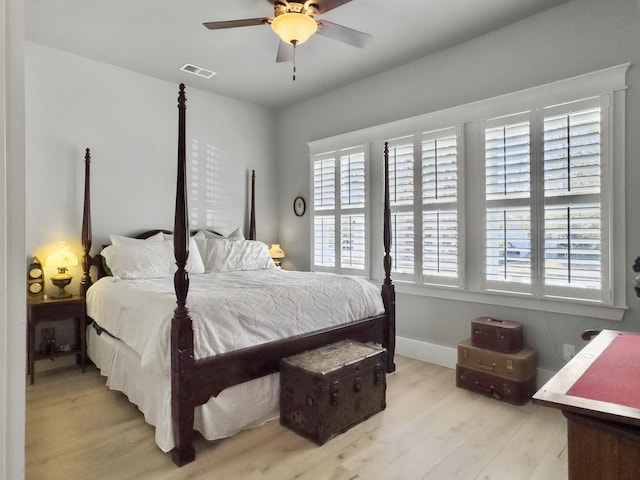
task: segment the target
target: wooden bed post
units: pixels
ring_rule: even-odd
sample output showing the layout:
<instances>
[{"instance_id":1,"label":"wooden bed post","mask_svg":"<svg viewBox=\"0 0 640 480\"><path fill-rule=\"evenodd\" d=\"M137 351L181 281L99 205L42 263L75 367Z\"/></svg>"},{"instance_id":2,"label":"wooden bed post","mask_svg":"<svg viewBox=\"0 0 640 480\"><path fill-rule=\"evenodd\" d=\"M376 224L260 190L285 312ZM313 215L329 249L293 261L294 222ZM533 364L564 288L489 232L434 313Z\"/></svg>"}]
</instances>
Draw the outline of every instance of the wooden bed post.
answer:
<instances>
[{"instance_id":1,"label":"wooden bed post","mask_svg":"<svg viewBox=\"0 0 640 480\"><path fill-rule=\"evenodd\" d=\"M255 212L255 170L252 170L251 181L251 203L249 236L249 240L256 240Z\"/></svg>"},{"instance_id":2,"label":"wooden bed post","mask_svg":"<svg viewBox=\"0 0 640 480\"><path fill-rule=\"evenodd\" d=\"M385 277L382 288L382 296L387 318L385 337L387 341L387 345L383 345L387 350L387 356L388 360L387 371L390 373L395 371L395 364L393 360L395 355L395 289L390 276L392 265L392 258L390 254L391 244L391 222L390 205L389 182L389 157L388 142L385 142L384 151L384 228L383 238L385 254L384 259L384 263Z\"/></svg>"},{"instance_id":3,"label":"wooden bed post","mask_svg":"<svg viewBox=\"0 0 640 480\"><path fill-rule=\"evenodd\" d=\"M189 286L189 279L186 267L189 251L189 236L186 173L186 141L185 122L186 100L184 84L180 84L180 90L178 100L179 117L178 134L178 151L176 197L174 227L174 251L177 268L174 278L174 284L177 300L177 307L174 311L171 327L171 396L172 422L175 444L172 454L175 465L181 466L195 460L195 452L192 445L194 414L194 405L191 396L191 379L194 363L194 351L192 323L186 303Z\"/></svg>"},{"instance_id":4,"label":"wooden bed post","mask_svg":"<svg viewBox=\"0 0 640 480\"><path fill-rule=\"evenodd\" d=\"M82 228L81 239L83 250L83 276L80 285L80 294L84 297L88 289L92 284L90 273L90 269L92 262L90 252L92 244L91 214L90 203L90 164L91 158L90 153L90 149L86 147L85 160L85 174L84 197Z\"/></svg>"}]
</instances>

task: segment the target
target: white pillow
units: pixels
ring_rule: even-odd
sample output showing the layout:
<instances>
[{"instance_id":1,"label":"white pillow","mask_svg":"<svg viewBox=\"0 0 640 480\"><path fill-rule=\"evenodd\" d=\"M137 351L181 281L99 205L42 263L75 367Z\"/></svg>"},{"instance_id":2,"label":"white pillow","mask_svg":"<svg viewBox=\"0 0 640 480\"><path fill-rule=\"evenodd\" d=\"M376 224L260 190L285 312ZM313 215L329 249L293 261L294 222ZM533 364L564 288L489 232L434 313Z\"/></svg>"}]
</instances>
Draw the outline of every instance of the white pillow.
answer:
<instances>
[{"instance_id":1,"label":"white pillow","mask_svg":"<svg viewBox=\"0 0 640 480\"><path fill-rule=\"evenodd\" d=\"M204 230L200 230L193 236L197 239L216 239L239 240L246 240L240 228L238 228L235 230L225 237L225 236L210 231Z\"/></svg>"},{"instance_id":2,"label":"white pillow","mask_svg":"<svg viewBox=\"0 0 640 480\"><path fill-rule=\"evenodd\" d=\"M261 242L246 240L207 239L204 244L204 251L203 260L206 273L207 272L249 271L275 268L275 265L269 254L267 245Z\"/></svg>"},{"instance_id":3,"label":"white pillow","mask_svg":"<svg viewBox=\"0 0 640 480\"><path fill-rule=\"evenodd\" d=\"M112 245L121 245L126 243L130 244L140 242L155 242L164 241L164 236L163 232L159 232L151 236L146 239L139 239L113 234L110 235L110 238Z\"/></svg>"},{"instance_id":4,"label":"white pillow","mask_svg":"<svg viewBox=\"0 0 640 480\"><path fill-rule=\"evenodd\" d=\"M165 278L173 275L177 269L173 249L173 240L160 242L156 241L148 242L144 241L128 242L107 246L101 253L113 275L122 279ZM187 272L195 274L205 272L204 265L197 246L194 239L190 239L189 247L190 251L186 267Z\"/></svg>"},{"instance_id":5,"label":"white pillow","mask_svg":"<svg viewBox=\"0 0 640 480\"><path fill-rule=\"evenodd\" d=\"M196 274L205 273L205 269L200 251L196 241L193 237L189 237L189 255L187 261L186 268L186 272ZM173 248L173 239L170 239L163 242L166 247L168 247L168 255L170 256L173 266L172 273L176 273L177 267L175 264L175 256Z\"/></svg>"},{"instance_id":6,"label":"white pillow","mask_svg":"<svg viewBox=\"0 0 640 480\"><path fill-rule=\"evenodd\" d=\"M163 242L153 242L141 242L116 244L108 246L102 250L101 254L104 258L114 277L119 277L123 279L150 278L163 278L171 276L173 272L171 258L167 253L168 251Z\"/></svg>"},{"instance_id":7,"label":"white pillow","mask_svg":"<svg viewBox=\"0 0 640 480\"><path fill-rule=\"evenodd\" d=\"M244 240L244 236L239 228L236 229L226 237L207 230L199 230L192 238L196 239L197 246L203 259L206 254L206 245L207 241L228 240L235 241Z\"/></svg>"}]
</instances>

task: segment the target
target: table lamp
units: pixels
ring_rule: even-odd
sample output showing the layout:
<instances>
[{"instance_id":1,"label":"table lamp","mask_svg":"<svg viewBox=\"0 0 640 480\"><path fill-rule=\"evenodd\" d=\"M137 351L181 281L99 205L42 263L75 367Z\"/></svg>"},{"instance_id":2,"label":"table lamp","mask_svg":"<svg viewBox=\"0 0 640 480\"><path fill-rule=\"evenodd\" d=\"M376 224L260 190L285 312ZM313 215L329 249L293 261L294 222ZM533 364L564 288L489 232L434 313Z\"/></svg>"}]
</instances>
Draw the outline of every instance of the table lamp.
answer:
<instances>
[{"instance_id":1,"label":"table lamp","mask_svg":"<svg viewBox=\"0 0 640 480\"><path fill-rule=\"evenodd\" d=\"M281 263L281 259L285 257L285 253L284 252L280 246L280 244L272 244L270 250L269 248L269 253L272 259L273 259L276 266L280 267Z\"/></svg>"},{"instance_id":2,"label":"table lamp","mask_svg":"<svg viewBox=\"0 0 640 480\"><path fill-rule=\"evenodd\" d=\"M73 295L65 290L65 288L72 280L72 276L68 274L68 267L78 265L78 260L76 255L68 250L68 248L65 242L58 242L58 248L55 250L47 257L45 262L46 266L52 266L57 268L58 273L52 276L52 283L58 288L58 292L52 295L51 298L58 299L70 298Z\"/></svg>"}]
</instances>

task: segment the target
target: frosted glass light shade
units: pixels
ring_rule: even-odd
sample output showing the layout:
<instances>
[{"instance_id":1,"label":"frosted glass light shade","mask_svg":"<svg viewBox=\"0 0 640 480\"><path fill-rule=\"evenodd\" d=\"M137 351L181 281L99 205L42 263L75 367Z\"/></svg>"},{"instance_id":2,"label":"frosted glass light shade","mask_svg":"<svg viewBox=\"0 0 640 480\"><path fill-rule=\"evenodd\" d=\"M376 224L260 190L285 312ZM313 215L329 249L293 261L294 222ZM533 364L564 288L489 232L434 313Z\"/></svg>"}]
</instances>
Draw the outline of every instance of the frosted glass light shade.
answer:
<instances>
[{"instance_id":1,"label":"frosted glass light shade","mask_svg":"<svg viewBox=\"0 0 640 480\"><path fill-rule=\"evenodd\" d=\"M317 22L311 17L302 13L285 13L274 18L271 24L273 31L286 43L298 45L303 43L309 39L317 30Z\"/></svg>"}]
</instances>

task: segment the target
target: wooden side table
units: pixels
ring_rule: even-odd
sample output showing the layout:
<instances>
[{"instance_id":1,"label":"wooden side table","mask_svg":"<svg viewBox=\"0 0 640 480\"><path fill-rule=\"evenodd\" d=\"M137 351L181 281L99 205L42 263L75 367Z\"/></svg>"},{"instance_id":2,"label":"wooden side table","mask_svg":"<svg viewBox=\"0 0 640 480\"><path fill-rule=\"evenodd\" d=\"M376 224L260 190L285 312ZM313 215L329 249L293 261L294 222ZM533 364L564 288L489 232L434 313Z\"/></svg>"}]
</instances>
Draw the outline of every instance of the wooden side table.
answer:
<instances>
[{"instance_id":1,"label":"wooden side table","mask_svg":"<svg viewBox=\"0 0 640 480\"><path fill-rule=\"evenodd\" d=\"M35 360L71 355L76 355L77 362L81 365L84 374L86 357L85 308L84 298L78 295L74 295L66 299L29 299L27 305L27 347L28 373L30 377L30 383L34 384L34 364ZM76 345L68 351L62 351L57 348L50 352L45 353L38 350L35 335L37 325L42 322L53 322L75 320L75 331Z\"/></svg>"}]
</instances>

